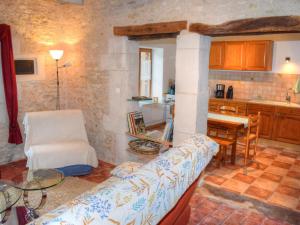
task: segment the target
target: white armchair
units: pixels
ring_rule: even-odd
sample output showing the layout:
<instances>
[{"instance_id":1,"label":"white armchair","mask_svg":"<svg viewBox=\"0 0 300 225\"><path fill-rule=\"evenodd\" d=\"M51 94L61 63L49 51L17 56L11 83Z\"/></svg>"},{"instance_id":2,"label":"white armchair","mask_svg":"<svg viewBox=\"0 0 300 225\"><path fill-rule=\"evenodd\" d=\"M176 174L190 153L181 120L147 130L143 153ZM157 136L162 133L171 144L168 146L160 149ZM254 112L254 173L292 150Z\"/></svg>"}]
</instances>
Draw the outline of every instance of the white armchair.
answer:
<instances>
[{"instance_id":1,"label":"white armchair","mask_svg":"<svg viewBox=\"0 0 300 225\"><path fill-rule=\"evenodd\" d=\"M38 169L59 168L63 170L67 169L69 175L79 175L85 172L81 171L84 166L96 167L98 166L98 162L94 148L89 144L85 127L83 114L81 110L61 110L59 111L47 111L26 113L23 122L24 124L26 137L24 150L27 157L27 167L34 170Z\"/></svg>"}]
</instances>

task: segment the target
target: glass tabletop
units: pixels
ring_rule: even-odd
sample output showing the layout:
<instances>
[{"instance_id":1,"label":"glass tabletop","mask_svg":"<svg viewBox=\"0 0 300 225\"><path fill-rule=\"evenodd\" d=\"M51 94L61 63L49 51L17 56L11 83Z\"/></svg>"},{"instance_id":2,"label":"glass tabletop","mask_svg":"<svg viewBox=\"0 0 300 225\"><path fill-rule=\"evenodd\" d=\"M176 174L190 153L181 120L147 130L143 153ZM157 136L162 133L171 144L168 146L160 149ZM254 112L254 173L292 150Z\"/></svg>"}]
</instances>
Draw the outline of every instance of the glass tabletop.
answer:
<instances>
[{"instance_id":1,"label":"glass tabletop","mask_svg":"<svg viewBox=\"0 0 300 225\"><path fill-rule=\"evenodd\" d=\"M18 201L22 194L22 190L15 188L7 184L0 181L0 214L1 214L11 207Z\"/></svg>"},{"instance_id":2,"label":"glass tabletop","mask_svg":"<svg viewBox=\"0 0 300 225\"><path fill-rule=\"evenodd\" d=\"M64 175L60 171L53 169L43 169L39 170L31 170L23 172L16 176L10 181L6 181L4 182L18 189L24 190L26 191L41 190L49 188L59 184L60 183L64 180Z\"/></svg>"}]
</instances>

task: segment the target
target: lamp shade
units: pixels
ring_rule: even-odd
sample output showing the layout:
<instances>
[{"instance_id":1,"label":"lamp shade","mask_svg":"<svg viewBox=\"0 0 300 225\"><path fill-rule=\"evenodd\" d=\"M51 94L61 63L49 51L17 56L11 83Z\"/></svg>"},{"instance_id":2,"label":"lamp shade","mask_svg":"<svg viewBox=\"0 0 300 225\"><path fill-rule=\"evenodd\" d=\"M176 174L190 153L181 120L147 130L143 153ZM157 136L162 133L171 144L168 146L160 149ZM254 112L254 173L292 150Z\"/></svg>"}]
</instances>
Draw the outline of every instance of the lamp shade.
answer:
<instances>
[{"instance_id":1,"label":"lamp shade","mask_svg":"<svg viewBox=\"0 0 300 225\"><path fill-rule=\"evenodd\" d=\"M57 60L61 59L64 53L64 51L62 50L49 50L49 52L53 59Z\"/></svg>"}]
</instances>

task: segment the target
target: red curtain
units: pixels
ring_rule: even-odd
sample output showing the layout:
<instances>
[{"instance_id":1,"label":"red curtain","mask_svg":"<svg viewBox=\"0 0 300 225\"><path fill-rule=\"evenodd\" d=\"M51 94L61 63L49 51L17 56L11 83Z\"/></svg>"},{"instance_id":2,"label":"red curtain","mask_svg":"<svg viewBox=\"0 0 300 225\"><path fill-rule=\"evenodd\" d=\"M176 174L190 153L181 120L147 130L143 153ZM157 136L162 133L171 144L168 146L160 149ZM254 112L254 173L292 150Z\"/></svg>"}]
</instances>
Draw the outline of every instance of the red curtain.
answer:
<instances>
[{"instance_id":1,"label":"red curtain","mask_svg":"<svg viewBox=\"0 0 300 225\"><path fill-rule=\"evenodd\" d=\"M17 91L16 76L15 72L13 52L11 35L10 26L4 24L0 24L0 38L1 46L2 68L3 78L6 103L9 120L9 137L8 142L14 144L22 144L22 137L20 129L18 122L18 106Z\"/></svg>"}]
</instances>

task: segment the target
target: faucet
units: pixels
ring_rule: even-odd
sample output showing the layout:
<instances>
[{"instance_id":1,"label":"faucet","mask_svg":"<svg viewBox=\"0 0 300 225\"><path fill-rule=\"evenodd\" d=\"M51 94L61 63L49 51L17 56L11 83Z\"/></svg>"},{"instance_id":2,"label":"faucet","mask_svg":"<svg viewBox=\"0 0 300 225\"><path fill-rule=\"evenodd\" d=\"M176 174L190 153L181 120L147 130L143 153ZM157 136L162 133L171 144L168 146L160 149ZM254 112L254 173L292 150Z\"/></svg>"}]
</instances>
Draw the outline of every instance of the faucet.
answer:
<instances>
[{"instance_id":1,"label":"faucet","mask_svg":"<svg viewBox=\"0 0 300 225\"><path fill-rule=\"evenodd\" d=\"M287 103L290 103L291 101L291 96L289 94L289 90L292 90L292 88L288 88L286 92L286 98L285 99Z\"/></svg>"}]
</instances>

